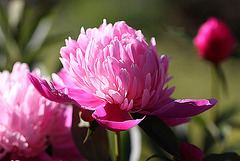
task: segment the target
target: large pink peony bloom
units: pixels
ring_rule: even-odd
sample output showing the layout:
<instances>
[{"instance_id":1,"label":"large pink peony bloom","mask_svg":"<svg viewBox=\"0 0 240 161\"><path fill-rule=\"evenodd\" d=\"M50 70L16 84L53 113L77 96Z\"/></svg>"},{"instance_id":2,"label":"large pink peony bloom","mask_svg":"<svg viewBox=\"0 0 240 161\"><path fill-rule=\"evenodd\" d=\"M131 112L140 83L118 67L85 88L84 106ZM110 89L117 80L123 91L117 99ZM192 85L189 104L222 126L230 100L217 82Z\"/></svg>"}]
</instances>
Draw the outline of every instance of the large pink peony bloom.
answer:
<instances>
[{"instance_id":1,"label":"large pink peony bloom","mask_svg":"<svg viewBox=\"0 0 240 161\"><path fill-rule=\"evenodd\" d=\"M16 63L13 68L12 74L7 71L0 72L0 109L1 113L0 122L0 159L3 160L40 161L79 161L84 160L77 150L72 140L70 131L72 114L72 107L70 106L53 102L40 95L38 91L34 87L29 80L27 76L29 69L26 64ZM32 74L39 77L39 70L35 69Z\"/></svg>"},{"instance_id":2,"label":"large pink peony bloom","mask_svg":"<svg viewBox=\"0 0 240 161\"><path fill-rule=\"evenodd\" d=\"M218 19L213 17L210 17L199 29L198 33L194 39L193 42L197 50L200 57L208 60L217 64L221 62L225 59L229 57L232 53L235 43L235 39L230 29L225 23Z\"/></svg>"},{"instance_id":3,"label":"large pink peony bloom","mask_svg":"<svg viewBox=\"0 0 240 161\"><path fill-rule=\"evenodd\" d=\"M189 117L199 114L210 108L216 104L217 100L213 99L207 100L194 100L190 99L182 100L176 100L170 97L174 90L174 87L170 88L165 84L172 78L167 76L169 59L165 55L159 56L156 49L155 39L152 38L150 47L146 42L144 37L140 30L137 31L127 25L124 21L118 22L113 25L109 23L108 25L105 20L99 28L87 29L86 32L82 29L77 41L70 39L66 40L66 46L62 48L60 52L62 57L61 60L64 68L58 74L53 74L53 84L49 85L45 80L29 75L29 78L42 95L52 100L60 102L71 102L85 109L93 111L92 117L109 130L117 131L126 130L138 124L142 119L133 120L129 113L139 113L147 115L156 115L165 121L168 125L172 126L189 121Z\"/></svg>"}]
</instances>

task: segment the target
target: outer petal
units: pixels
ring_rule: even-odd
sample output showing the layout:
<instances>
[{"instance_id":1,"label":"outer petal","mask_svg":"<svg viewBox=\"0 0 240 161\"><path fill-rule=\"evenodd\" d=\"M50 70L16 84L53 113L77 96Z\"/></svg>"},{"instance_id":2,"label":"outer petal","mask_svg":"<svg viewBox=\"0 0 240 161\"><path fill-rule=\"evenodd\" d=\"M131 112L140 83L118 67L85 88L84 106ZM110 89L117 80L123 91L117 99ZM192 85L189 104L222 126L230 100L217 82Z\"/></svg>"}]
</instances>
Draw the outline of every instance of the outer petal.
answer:
<instances>
[{"instance_id":1,"label":"outer petal","mask_svg":"<svg viewBox=\"0 0 240 161\"><path fill-rule=\"evenodd\" d=\"M153 114L158 116L161 117L162 117L181 118L194 116L199 114L209 109L215 105L218 101L216 99L212 99L204 100L206 99L196 100L190 99L186 99L184 100L175 100L175 101L171 103L166 105L153 113Z\"/></svg>"},{"instance_id":2,"label":"outer petal","mask_svg":"<svg viewBox=\"0 0 240 161\"><path fill-rule=\"evenodd\" d=\"M119 131L127 130L135 126L141 121L145 118L133 120L130 116L128 112L121 110L120 111L119 105L115 104L105 104L107 105L101 108L97 108L93 114L93 118L95 118L99 123L100 124L106 128L112 131L118 132Z\"/></svg>"},{"instance_id":3,"label":"outer petal","mask_svg":"<svg viewBox=\"0 0 240 161\"><path fill-rule=\"evenodd\" d=\"M35 87L40 93L42 95L48 99L52 101L58 102L61 103L72 103L77 105L80 106L76 101L68 97L69 96L65 94L59 90L57 90L54 86L50 87L49 83L45 80L38 77L33 76L32 74L28 73L28 76L30 80Z\"/></svg>"},{"instance_id":4,"label":"outer petal","mask_svg":"<svg viewBox=\"0 0 240 161\"><path fill-rule=\"evenodd\" d=\"M51 87L48 82L45 80L38 77L32 75L32 74L28 73L28 76L30 80L35 87L43 96L52 101L63 103L71 103L76 105L82 108L90 110L94 110L94 109L99 107L105 106L106 102L88 93L81 89L68 79L65 70L61 70L57 76L57 74L53 74L53 83Z\"/></svg>"},{"instance_id":5,"label":"outer petal","mask_svg":"<svg viewBox=\"0 0 240 161\"><path fill-rule=\"evenodd\" d=\"M169 126L176 126L181 124L186 123L192 120L189 118L160 118Z\"/></svg>"}]
</instances>

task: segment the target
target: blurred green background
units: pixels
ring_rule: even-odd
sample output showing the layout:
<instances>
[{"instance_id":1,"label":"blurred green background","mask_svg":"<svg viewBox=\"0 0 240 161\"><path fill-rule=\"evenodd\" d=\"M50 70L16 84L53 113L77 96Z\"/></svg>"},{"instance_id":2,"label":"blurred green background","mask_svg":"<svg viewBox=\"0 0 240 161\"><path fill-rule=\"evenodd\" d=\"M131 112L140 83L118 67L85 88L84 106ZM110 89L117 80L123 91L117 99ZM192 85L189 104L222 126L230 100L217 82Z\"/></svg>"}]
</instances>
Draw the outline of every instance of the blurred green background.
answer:
<instances>
[{"instance_id":1,"label":"blurred green background","mask_svg":"<svg viewBox=\"0 0 240 161\"><path fill-rule=\"evenodd\" d=\"M81 27L88 28L98 27L105 18L109 24L117 21L124 20L131 27L141 30L149 43L151 37L155 37L159 54L164 54L172 58L169 69L169 75L175 77L169 82L170 86L177 86L173 96L175 98L212 98L212 68L210 63L199 59L195 49L192 44L192 40L196 34L200 25L206 21L209 16L214 16L224 21L232 30L238 41L240 40L240 0L184 0L180 1L168 0L79 0L26 0L29 9L24 13L25 17L22 18L13 33L13 40L14 38L17 44L25 41L19 38L21 34L14 34L19 32L24 36L28 35L24 31L31 31L31 25L33 25L37 18L44 18L43 28L49 29L46 37L38 49L27 49L28 43L20 45L20 54L24 55L27 50L30 57L26 54L24 58L18 57L14 58L12 62L7 62L6 51L10 50L5 48L6 38L1 38L8 29L0 31L0 57L1 70L6 69L11 69L11 65L16 61L26 62L33 67L39 67L47 74L58 71L61 67L59 49L66 44L64 40L70 36L73 39L77 39ZM222 112L231 109L238 109L233 113L238 113L240 108L240 52L238 43L231 58L225 61L222 66L225 73L229 89L227 94L220 88L219 102L217 108ZM233 150L240 153L240 133L238 129L240 122L240 114L232 116L237 127L229 126L224 126L223 130L226 134L226 141L225 150ZM201 137L201 129L197 123L199 119L194 117L192 122L183 126L179 129L184 129L189 139L188 141L195 144L203 149L203 143ZM142 156L142 160L157 152L157 149L147 137L145 138ZM0 3L3 10L12 1L2 0ZM1 23L4 24L4 16L1 16ZM199 117L205 118L208 112L205 113ZM46 33L39 32L37 37L41 36ZM36 26L40 23L36 21ZM219 152L214 149L213 151Z\"/></svg>"}]
</instances>

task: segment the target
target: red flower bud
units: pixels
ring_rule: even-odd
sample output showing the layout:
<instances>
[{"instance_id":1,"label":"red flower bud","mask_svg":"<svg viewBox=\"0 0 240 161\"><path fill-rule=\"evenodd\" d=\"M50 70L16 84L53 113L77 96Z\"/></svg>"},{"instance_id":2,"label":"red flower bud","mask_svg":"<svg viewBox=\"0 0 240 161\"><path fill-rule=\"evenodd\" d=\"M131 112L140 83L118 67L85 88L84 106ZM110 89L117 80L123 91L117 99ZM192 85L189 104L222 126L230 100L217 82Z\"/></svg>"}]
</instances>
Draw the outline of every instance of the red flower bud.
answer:
<instances>
[{"instance_id":1,"label":"red flower bud","mask_svg":"<svg viewBox=\"0 0 240 161\"><path fill-rule=\"evenodd\" d=\"M213 17L210 17L199 29L198 33L194 39L193 42L198 52L198 55L202 58L206 59L216 64L220 63L222 61L230 56L233 50L235 43L235 39L233 35L228 26L218 19Z\"/></svg>"}]
</instances>

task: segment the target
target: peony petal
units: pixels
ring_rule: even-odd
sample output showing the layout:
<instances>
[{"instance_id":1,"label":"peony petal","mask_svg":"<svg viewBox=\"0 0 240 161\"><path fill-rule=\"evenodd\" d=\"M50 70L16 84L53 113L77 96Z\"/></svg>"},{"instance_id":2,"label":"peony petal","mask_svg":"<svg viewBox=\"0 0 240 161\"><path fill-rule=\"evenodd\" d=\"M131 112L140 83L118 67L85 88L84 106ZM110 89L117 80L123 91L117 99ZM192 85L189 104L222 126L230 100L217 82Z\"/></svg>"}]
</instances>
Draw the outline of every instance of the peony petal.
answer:
<instances>
[{"instance_id":1,"label":"peony petal","mask_svg":"<svg viewBox=\"0 0 240 161\"><path fill-rule=\"evenodd\" d=\"M173 102L166 105L153 113L153 114L158 116L161 117L165 117L180 118L189 117L197 115L209 109L215 105L218 101L215 99L203 99L197 100L189 99L185 99L183 100L176 100Z\"/></svg>"},{"instance_id":2,"label":"peony petal","mask_svg":"<svg viewBox=\"0 0 240 161\"><path fill-rule=\"evenodd\" d=\"M119 105L115 104L105 104L107 105L101 108L97 108L93 114L93 118L95 118L98 122L100 124L106 128L112 131L118 132L119 131L127 130L135 126L141 121L145 118L133 120L130 116L128 112L121 110L120 111Z\"/></svg>"},{"instance_id":3,"label":"peony petal","mask_svg":"<svg viewBox=\"0 0 240 161\"><path fill-rule=\"evenodd\" d=\"M79 89L75 89L69 88L68 91L68 95L73 99L79 104L80 104L82 108L90 110L93 110L99 107L101 107L105 106L106 103L107 102L95 96L88 93L83 90Z\"/></svg>"},{"instance_id":4,"label":"peony petal","mask_svg":"<svg viewBox=\"0 0 240 161\"><path fill-rule=\"evenodd\" d=\"M180 152L183 160L186 161L202 161L202 160L205 155L199 148L191 144L185 143L180 143Z\"/></svg>"},{"instance_id":5,"label":"peony petal","mask_svg":"<svg viewBox=\"0 0 240 161\"><path fill-rule=\"evenodd\" d=\"M181 124L186 123L192 120L189 118L161 118L167 125L173 127L171 126L176 126Z\"/></svg>"},{"instance_id":6,"label":"peony petal","mask_svg":"<svg viewBox=\"0 0 240 161\"><path fill-rule=\"evenodd\" d=\"M47 81L38 77L33 76L32 74L28 73L28 76L30 80L35 87L39 92L41 94L48 99L52 101L58 102L61 103L72 103L78 106L80 106L76 101L68 97L69 96L65 94L58 90L53 86L54 87L50 87L50 86Z\"/></svg>"},{"instance_id":7,"label":"peony petal","mask_svg":"<svg viewBox=\"0 0 240 161\"><path fill-rule=\"evenodd\" d=\"M37 161L54 161L48 154L44 152L44 153L35 157L27 159L26 158L23 160L28 161L34 161L32 160Z\"/></svg>"},{"instance_id":8,"label":"peony petal","mask_svg":"<svg viewBox=\"0 0 240 161\"><path fill-rule=\"evenodd\" d=\"M16 161L14 160L19 161L17 160L22 161L55 161L45 152L42 153L34 157L30 157L28 158L16 156L14 153L11 153L11 155L6 157L0 160L3 161L11 161L9 160L14 161L12 160Z\"/></svg>"},{"instance_id":9,"label":"peony petal","mask_svg":"<svg viewBox=\"0 0 240 161\"><path fill-rule=\"evenodd\" d=\"M68 74L66 70L63 67L57 74L53 73L52 75L53 85L58 89L64 88L67 87L76 88L80 88L69 78L71 78Z\"/></svg>"}]
</instances>

